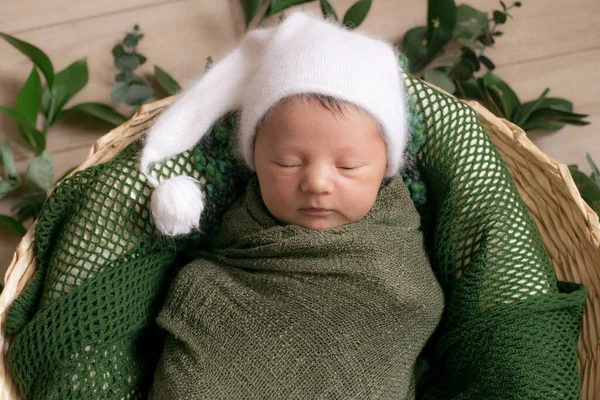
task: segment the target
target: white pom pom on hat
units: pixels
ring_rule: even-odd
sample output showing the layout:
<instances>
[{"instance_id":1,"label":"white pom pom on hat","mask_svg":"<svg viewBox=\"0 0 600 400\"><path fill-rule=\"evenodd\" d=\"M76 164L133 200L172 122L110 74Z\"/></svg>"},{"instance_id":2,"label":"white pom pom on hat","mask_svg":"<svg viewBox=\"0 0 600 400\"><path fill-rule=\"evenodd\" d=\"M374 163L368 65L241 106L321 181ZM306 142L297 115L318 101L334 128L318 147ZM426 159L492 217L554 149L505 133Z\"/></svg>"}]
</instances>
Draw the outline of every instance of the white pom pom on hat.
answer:
<instances>
[{"instance_id":1,"label":"white pom pom on hat","mask_svg":"<svg viewBox=\"0 0 600 400\"><path fill-rule=\"evenodd\" d=\"M353 104L363 109L379 122L388 150L388 165L386 176L393 176L402 168L405 148L408 136L402 79L395 50L388 43L345 28L337 24L303 12L296 12L288 16L278 27L249 31L237 47L208 71L161 115L147 134L140 161L140 171L146 175L150 184L155 187L151 200L152 214L156 225L163 234L172 235L185 234L198 227L203 205L200 184L192 179L171 178L159 184L149 173L150 166L193 148L217 120L229 112L241 108L241 118L239 130L239 147L247 165L254 170L254 141L257 124L267 111L285 97L306 93L325 94Z\"/></svg>"}]
</instances>

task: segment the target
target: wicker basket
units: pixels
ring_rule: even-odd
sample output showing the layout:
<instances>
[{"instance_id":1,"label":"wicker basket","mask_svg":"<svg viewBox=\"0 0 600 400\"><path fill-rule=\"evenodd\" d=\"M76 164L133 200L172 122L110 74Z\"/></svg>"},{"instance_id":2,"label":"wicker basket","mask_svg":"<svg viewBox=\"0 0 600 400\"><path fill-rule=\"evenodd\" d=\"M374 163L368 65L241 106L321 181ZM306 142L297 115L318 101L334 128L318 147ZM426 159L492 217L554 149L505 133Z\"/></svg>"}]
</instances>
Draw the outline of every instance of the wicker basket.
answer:
<instances>
[{"instance_id":1,"label":"wicker basket","mask_svg":"<svg viewBox=\"0 0 600 400\"><path fill-rule=\"evenodd\" d=\"M578 346L578 359L584 400L600 399L600 370L598 363L600 340L600 251L600 224L598 218L582 199L566 166L558 163L543 153L529 140L521 129L508 121L500 119L476 102L467 102L478 114L485 128L507 164L518 189L530 213L540 232L542 239L551 259L557 279L585 284L588 291L588 298L585 305L585 314ZM20 398L8 369L7 354L11 339L4 333L4 323L7 309L32 277L36 264L33 252L34 224L29 230L19 245L5 276L5 286L0 298L0 345L2 349L0 360L0 399L11 400ZM169 98L143 106L133 118L104 136L93 146L85 162L75 170L79 170L110 160L129 144L142 135L161 109L170 104L174 99Z\"/></svg>"}]
</instances>

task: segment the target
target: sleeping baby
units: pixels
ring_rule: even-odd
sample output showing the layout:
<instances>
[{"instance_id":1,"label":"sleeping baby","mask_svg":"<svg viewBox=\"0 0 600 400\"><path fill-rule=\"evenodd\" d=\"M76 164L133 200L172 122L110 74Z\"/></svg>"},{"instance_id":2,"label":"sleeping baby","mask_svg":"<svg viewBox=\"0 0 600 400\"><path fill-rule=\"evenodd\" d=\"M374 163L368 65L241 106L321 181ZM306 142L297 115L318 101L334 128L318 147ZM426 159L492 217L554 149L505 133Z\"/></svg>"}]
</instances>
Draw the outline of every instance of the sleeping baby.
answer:
<instances>
[{"instance_id":1,"label":"sleeping baby","mask_svg":"<svg viewBox=\"0 0 600 400\"><path fill-rule=\"evenodd\" d=\"M140 166L154 188L151 205L155 224L166 235L181 235L197 228L203 206L201 184L185 176L159 182L147 173L150 165L192 148L221 116L231 110L242 109L238 132L239 154L254 173L242 197L225 213L217 239L177 273L157 322L168 333L150 396L157 399L406 399L415 398L415 361L441 318L444 296L434 276L425 251L417 213L399 173L404 166L404 152L408 134L402 81L395 50L388 44L305 13L293 13L277 27L250 31L235 50L214 66L158 119L147 136Z\"/></svg>"}]
</instances>

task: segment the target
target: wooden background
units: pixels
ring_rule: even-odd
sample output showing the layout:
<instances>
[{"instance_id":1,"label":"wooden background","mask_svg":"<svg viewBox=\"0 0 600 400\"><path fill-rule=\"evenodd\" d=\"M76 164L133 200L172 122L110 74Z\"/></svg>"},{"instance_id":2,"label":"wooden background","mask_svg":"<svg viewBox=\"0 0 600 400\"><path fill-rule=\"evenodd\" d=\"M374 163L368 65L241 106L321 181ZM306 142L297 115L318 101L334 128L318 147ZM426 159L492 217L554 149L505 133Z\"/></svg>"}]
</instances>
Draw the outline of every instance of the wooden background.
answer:
<instances>
[{"instance_id":1,"label":"wooden background","mask_svg":"<svg viewBox=\"0 0 600 400\"><path fill-rule=\"evenodd\" d=\"M57 72L80 58L87 58L89 69L89 83L68 105L88 101L110 103L109 95L117 71L113 65L111 50L137 23L145 35L137 50L149 59L140 69L150 75L155 64L166 70L185 88L203 71L206 57L210 55L216 62L238 42L244 33L243 14L238 0L3 0L0 5L0 30L39 47L50 57ZM547 86L551 89L549 96L564 97L574 102L574 112L588 114L592 124L584 127L567 127L555 133L535 132L529 135L544 152L563 163L577 163L584 171L590 171L584 158L587 151L600 161L600 105L598 72L600 63L600 0L522 0L523 7L511 10L514 17L503 27L504 35L497 40L496 48L485 52L497 65L496 73L513 87L522 101L528 101L538 97ZM372 8L360 30L396 42L409 28L426 24L426 0L374 0ZM58 123L49 130L46 147L54 156L56 177L83 161L92 144L107 131L106 127L79 127ZM0 105L13 107L19 91L31 71L31 61L0 38ZM11 143L19 171L24 171L32 154L25 145L13 120L0 113L0 144L8 139ZM0 230L0 272L3 276L20 238L8 231ZM501 8L497 0L469 0L468 4L483 11ZM343 15L355 0L329 0L339 15ZM10 197L0 201L0 214L8 214L15 199ZM123 115L131 115L131 107L116 106ZM301 6L318 11L317 4Z\"/></svg>"}]
</instances>

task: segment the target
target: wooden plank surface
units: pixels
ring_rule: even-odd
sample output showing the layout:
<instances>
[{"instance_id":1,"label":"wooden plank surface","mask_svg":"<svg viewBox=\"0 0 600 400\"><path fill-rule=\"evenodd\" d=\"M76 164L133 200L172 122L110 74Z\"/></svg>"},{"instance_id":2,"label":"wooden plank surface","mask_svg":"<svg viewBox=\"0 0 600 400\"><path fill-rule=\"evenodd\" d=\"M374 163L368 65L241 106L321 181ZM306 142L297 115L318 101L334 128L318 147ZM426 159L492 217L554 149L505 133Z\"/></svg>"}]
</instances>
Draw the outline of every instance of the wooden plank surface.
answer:
<instances>
[{"instance_id":1,"label":"wooden plank surface","mask_svg":"<svg viewBox=\"0 0 600 400\"><path fill-rule=\"evenodd\" d=\"M166 70L186 88L203 72L206 57L212 55L216 61L233 47L244 34L243 15L238 0L216 1L176 0L87 1L65 0L25 0L0 4L0 31L12 34L41 48L49 55L57 71L86 56L90 71L89 84L73 100L71 104L87 101L110 103L109 96L117 72L113 65L111 50L137 22L145 34L138 50L149 59L141 69L144 75L150 74L155 64ZM580 164L585 171L585 152L591 152L600 161L600 133L596 128L600 120L599 86L596 69L600 59L599 24L600 2L596 0L524 0L522 8L511 10L515 20L509 20L503 29L505 34L497 40L497 47L485 52L498 66L496 73L511 85L523 101L531 100L549 86L551 96L565 97L573 101L576 112L588 113L593 124L585 127L567 127L556 133L533 133L529 135L543 151L561 162ZM395 42L410 28L426 23L426 1L398 0L375 0L370 13L360 29L374 36ZM58 122L49 132L48 147L55 159L55 172L57 176L82 161L91 146L108 129L105 125L95 128ZM0 105L12 106L21 87L31 70L31 61L5 42L0 40ZM13 121L0 114L0 143L7 139L11 142L20 170L24 169L31 154L24 144ZM0 274L9 263L18 238L0 230ZM467 3L485 12L499 7L498 0L472 0ZM343 15L355 0L330 0L339 15ZM14 202L14 197L0 201L0 213L7 213ZM310 3L299 7L317 12L319 5ZM121 105L115 108L128 116L132 109Z\"/></svg>"}]
</instances>

